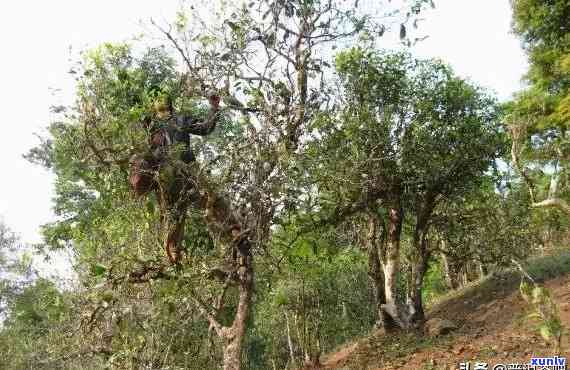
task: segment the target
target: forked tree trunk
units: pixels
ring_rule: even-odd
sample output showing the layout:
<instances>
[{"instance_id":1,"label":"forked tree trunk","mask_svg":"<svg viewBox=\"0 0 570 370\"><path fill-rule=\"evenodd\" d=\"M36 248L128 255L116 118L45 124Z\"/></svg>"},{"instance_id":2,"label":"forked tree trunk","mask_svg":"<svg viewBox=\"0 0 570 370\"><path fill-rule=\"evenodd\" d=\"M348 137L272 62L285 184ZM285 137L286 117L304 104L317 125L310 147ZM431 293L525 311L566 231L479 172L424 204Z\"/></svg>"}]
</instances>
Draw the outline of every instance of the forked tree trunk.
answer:
<instances>
[{"instance_id":1,"label":"forked tree trunk","mask_svg":"<svg viewBox=\"0 0 570 370\"><path fill-rule=\"evenodd\" d=\"M216 319L216 312L211 311L208 307L195 296L190 297L193 299L201 313L206 317L210 324L210 326L222 340L223 344L223 370L241 370L241 364L242 345L246 332L246 326L251 307L251 299L253 292L253 272L250 262L248 268L240 267L238 287L239 291L239 300L234 320L231 326L224 326Z\"/></svg>"},{"instance_id":2,"label":"forked tree trunk","mask_svg":"<svg viewBox=\"0 0 570 370\"><path fill-rule=\"evenodd\" d=\"M246 332L246 322L248 318L250 310L252 290L252 269L243 275L245 281L240 282L239 289L239 301L235 318L231 327L225 327L221 329L220 335L223 340L223 370L241 370L241 364L242 345Z\"/></svg>"},{"instance_id":3,"label":"forked tree trunk","mask_svg":"<svg viewBox=\"0 0 570 370\"><path fill-rule=\"evenodd\" d=\"M211 192L205 192L199 204L206 212L206 220L210 233L216 238L223 241L228 248L227 258L231 258L230 263L233 267L230 272L225 272L226 283L231 282L237 286L239 293L237 309L231 326L224 326L216 319L217 311L211 309L196 297L192 297L201 312L205 316L216 333L223 341L223 370L241 370L241 363L242 345L246 333L247 323L251 308L251 300L253 292L253 283L254 275L253 268L252 247L248 232L240 224L239 219L232 211L231 206L228 200ZM234 231L238 231L237 236Z\"/></svg>"},{"instance_id":4,"label":"forked tree trunk","mask_svg":"<svg viewBox=\"0 0 570 370\"><path fill-rule=\"evenodd\" d=\"M234 247L237 254L237 278L239 293L239 297L238 304L233 323L231 327L223 327L220 331L220 335L223 340L223 370L241 370L241 364L242 345L246 332L246 324L250 313L251 299L253 291L253 268L251 251L251 245L248 238L244 238L241 242L237 243Z\"/></svg>"}]
</instances>

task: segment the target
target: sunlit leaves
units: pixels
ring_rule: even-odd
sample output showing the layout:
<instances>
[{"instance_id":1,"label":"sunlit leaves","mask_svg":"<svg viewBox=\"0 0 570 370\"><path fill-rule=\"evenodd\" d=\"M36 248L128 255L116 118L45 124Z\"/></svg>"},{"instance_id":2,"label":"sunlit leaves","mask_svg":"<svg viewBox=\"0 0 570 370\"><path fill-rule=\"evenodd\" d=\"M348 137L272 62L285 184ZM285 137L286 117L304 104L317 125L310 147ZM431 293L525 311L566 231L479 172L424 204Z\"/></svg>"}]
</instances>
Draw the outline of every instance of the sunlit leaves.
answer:
<instances>
[{"instance_id":1,"label":"sunlit leaves","mask_svg":"<svg viewBox=\"0 0 570 370\"><path fill-rule=\"evenodd\" d=\"M341 153L352 157L353 161L367 166L365 172L369 177L400 176L407 186L418 191L434 188L444 192L453 191L454 187L464 187L462 182L483 173L502 150L502 142L497 121L498 113L494 99L479 88L455 76L446 65L437 61L416 60L404 53L376 53L355 48L336 55L336 66L345 85L347 105L342 115L344 123L336 135L344 135L346 144Z\"/></svg>"},{"instance_id":2,"label":"sunlit leaves","mask_svg":"<svg viewBox=\"0 0 570 370\"><path fill-rule=\"evenodd\" d=\"M512 2L514 23L513 29L523 42L523 47L528 51L530 68L526 76L529 86L517 95L513 101L506 106L507 115L505 121L513 135L513 152L517 157L519 170L526 173L525 178L528 184L545 181L544 174L535 169L548 170L554 168L556 178L567 178L567 166L569 155L568 124L570 116L570 56L570 31L567 26L570 15L570 2L566 0L557 0L548 2L533 0L517 0ZM549 197L567 198L568 186L566 181L561 181L557 187L557 194L540 190L533 195L536 201Z\"/></svg>"}]
</instances>

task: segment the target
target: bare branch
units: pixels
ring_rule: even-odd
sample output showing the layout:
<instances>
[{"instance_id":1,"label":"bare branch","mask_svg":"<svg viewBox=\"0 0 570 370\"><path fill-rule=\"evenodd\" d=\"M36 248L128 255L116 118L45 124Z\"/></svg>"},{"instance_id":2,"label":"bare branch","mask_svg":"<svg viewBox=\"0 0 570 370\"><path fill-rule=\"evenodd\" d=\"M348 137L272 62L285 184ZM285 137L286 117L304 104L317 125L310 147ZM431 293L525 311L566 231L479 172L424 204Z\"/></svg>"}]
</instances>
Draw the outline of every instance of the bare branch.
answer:
<instances>
[{"instance_id":1,"label":"bare branch","mask_svg":"<svg viewBox=\"0 0 570 370\"><path fill-rule=\"evenodd\" d=\"M217 336L222 336L223 330L224 328L216 318L213 312L209 309L207 305L197 298L194 293L191 297L192 300L196 305L201 314L207 319L211 326L216 332Z\"/></svg>"},{"instance_id":2,"label":"bare branch","mask_svg":"<svg viewBox=\"0 0 570 370\"><path fill-rule=\"evenodd\" d=\"M167 30L158 25L152 18L150 23L157 28L160 32L166 36L166 37L173 45L177 50L187 66L189 70L193 75L197 77L199 76L197 72L185 51L182 48L176 39L169 30ZM207 89L203 81L200 80L201 88L203 92Z\"/></svg>"},{"instance_id":3,"label":"bare branch","mask_svg":"<svg viewBox=\"0 0 570 370\"><path fill-rule=\"evenodd\" d=\"M526 125L520 126L522 125L512 124L509 127L512 138L511 157L514 165L517 170L521 175L528 187L532 203L536 203L535 190L535 186L534 181L530 177L527 172L526 168L521 164L519 156L520 154L520 147L521 137L523 133L526 133Z\"/></svg>"}]
</instances>

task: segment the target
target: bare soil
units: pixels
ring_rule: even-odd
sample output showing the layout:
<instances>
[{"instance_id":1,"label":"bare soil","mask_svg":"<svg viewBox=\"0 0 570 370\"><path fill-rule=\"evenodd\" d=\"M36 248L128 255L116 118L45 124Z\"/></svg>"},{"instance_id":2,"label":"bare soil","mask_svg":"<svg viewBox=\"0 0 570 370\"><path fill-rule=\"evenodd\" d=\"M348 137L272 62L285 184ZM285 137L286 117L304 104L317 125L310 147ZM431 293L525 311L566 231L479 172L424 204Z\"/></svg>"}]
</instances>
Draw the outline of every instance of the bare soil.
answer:
<instances>
[{"instance_id":1,"label":"bare soil","mask_svg":"<svg viewBox=\"0 0 570 370\"><path fill-rule=\"evenodd\" d=\"M452 294L430 309L427 319L436 317L453 321L459 328L450 334L436 338L430 338L418 333L387 336L381 331L377 331L368 337L348 344L336 352L324 357L320 369L373 370L416 369L458 369L461 362L470 361L473 369L473 362L485 362L492 364L528 363L531 357L552 356L552 346L546 343L537 331L538 321L528 317L532 310L521 297L518 288L520 280L516 274L496 276ZM561 356L570 359L570 274L545 282L546 286L559 306L561 319L565 329Z\"/></svg>"}]
</instances>

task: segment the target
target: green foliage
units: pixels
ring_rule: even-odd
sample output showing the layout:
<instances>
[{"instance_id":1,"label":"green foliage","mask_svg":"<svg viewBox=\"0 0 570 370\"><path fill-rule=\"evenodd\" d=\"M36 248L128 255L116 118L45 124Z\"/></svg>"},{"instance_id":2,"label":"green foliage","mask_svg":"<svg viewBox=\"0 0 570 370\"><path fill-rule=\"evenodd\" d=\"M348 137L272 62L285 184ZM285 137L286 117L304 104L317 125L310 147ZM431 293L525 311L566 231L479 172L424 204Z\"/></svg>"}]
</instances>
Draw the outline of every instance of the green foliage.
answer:
<instances>
[{"instance_id":1,"label":"green foliage","mask_svg":"<svg viewBox=\"0 0 570 370\"><path fill-rule=\"evenodd\" d=\"M559 0L546 2L535 0L518 0L512 2L514 17L513 30L523 39L523 45L529 53L531 67L527 77L533 85L530 91L541 92L546 99L553 99L550 112L552 119L560 124L564 124L565 119L568 108L568 89L570 85L569 53L570 49L570 33L567 27L567 23L570 16L570 2L566 0Z\"/></svg>"},{"instance_id":2,"label":"green foliage","mask_svg":"<svg viewBox=\"0 0 570 370\"><path fill-rule=\"evenodd\" d=\"M61 326L71 309L63 294L55 287L54 283L43 279L39 279L11 296L6 307L8 314L0 332L0 368L9 363L11 369L22 369L41 366L37 358L43 358L56 348L57 351L65 340L61 333L53 330Z\"/></svg>"},{"instance_id":3,"label":"green foliage","mask_svg":"<svg viewBox=\"0 0 570 370\"><path fill-rule=\"evenodd\" d=\"M429 266L429 268L424 279L422 294L424 302L429 305L433 300L447 292L448 288L445 282L444 272L442 268L442 264L438 261L433 261Z\"/></svg>"},{"instance_id":4,"label":"green foliage","mask_svg":"<svg viewBox=\"0 0 570 370\"><path fill-rule=\"evenodd\" d=\"M445 201L458 199L457 209L463 209L464 197L486 185L486 174L505 150L505 137L499 124L500 110L494 97L478 86L455 75L449 66L438 60L419 60L404 52L378 51L355 47L337 54L335 62L342 88L343 107L331 117L318 120L313 130L323 139L315 144L315 168L310 172L319 188L323 214L329 213L328 218L336 220L341 208L347 212L374 211L382 218L385 241L388 227L399 228L391 223L391 209L402 210L404 227L402 232L389 238L401 240L407 265L400 267L399 289L411 291L420 255L429 255L430 250L419 251L424 245L419 241L428 237L434 249L438 248L438 235L427 235L429 228L441 220L433 220L434 210L440 218L453 217L445 214ZM465 245L466 233L458 237L458 245ZM400 254L399 249L391 250L385 255ZM493 244L501 249L498 241Z\"/></svg>"},{"instance_id":5,"label":"green foliage","mask_svg":"<svg viewBox=\"0 0 570 370\"><path fill-rule=\"evenodd\" d=\"M13 301L9 304L8 310L12 313L5 323L6 327L21 326L28 330L33 330L36 335L44 334L49 327L49 323L59 321L65 308L61 295L52 282L43 279L39 279L31 286L25 288L22 292L15 297Z\"/></svg>"},{"instance_id":6,"label":"green foliage","mask_svg":"<svg viewBox=\"0 0 570 370\"><path fill-rule=\"evenodd\" d=\"M507 115L506 122L511 130L513 141L513 154L519 158L515 164L534 193L534 200L557 198L565 202L570 196L568 184L568 159L570 152L570 145L567 134L570 115L570 33L567 26L570 13L570 2L566 0L541 1L535 0L514 0L512 4L514 17L513 28L516 34L522 39L524 48L528 51L530 67L526 77L530 85L518 94L515 99L506 106Z\"/></svg>"},{"instance_id":7,"label":"green foliage","mask_svg":"<svg viewBox=\"0 0 570 370\"><path fill-rule=\"evenodd\" d=\"M305 357L328 352L348 340L371 329L377 317L375 312L369 308L373 305L373 298L370 291L365 288L368 284L366 260L360 252L349 249L337 251L323 239L315 236L315 240L301 238L292 244L286 254L286 263L278 274L271 277L274 282L268 289L258 293L259 301L255 308L256 323L250 335L250 340L263 344L264 354L256 362L250 361L249 368L253 369L270 367L274 364L281 368L298 366L304 362ZM249 350L248 359L253 355L254 348ZM317 241L318 247L310 246Z\"/></svg>"},{"instance_id":8,"label":"green foliage","mask_svg":"<svg viewBox=\"0 0 570 370\"><path fill-rule=\"evenodd\" d=\"M159 368L210 369L220 365L222 345L191 298L217 303L219 297L225 298L214 314L219 322L229 326L235 317L238 290L208 277L208 270L222 260L221 242L210 234L202 210L192 209L188 214L184 244L186 258L180 266L165 265L158 200L152 195L145 199L133 199L126 184L130 156L148 151L149 128L142 123L149 120L159 121L160 110L171 103L176 111L201 118L207 113L196 91L204 85L218 86L224 81L223 104L250 114L224 116L215 133L193 145L200 158L192 168L206 185L199 190L214 190L225 196L251 229L255 270L255 293L249 318L244 363L251 369L300 367L304 362L372 329L377 316L368 274L368 258L357 248L364 244L360 211L367 210L383 216L396 197L407 214L402 239L408 261L398 282L403 291L409 284L414 257L414 215L434 210L429 243L447 242L445 252L464 263L475 260L488 265L505 265L513 256L526 257L535 241L531 234L544 215L528 217L529 200L513 181L505 191L487 175L496 158L505 153L504 131L497 124L501 111L492 95L456 74L442 61L413 59L409 53L381 52L354 47L338 54L334 62L341 90L318 80L331 65L313 45L295 45L295 36L282 24L273 31L280 17L292 23L331 11L330 1L261 1L270 11L264 14L253 6L227 7L232 13L218 34L203 30L196 35L187 30L195 24L192 13L178 12L173 29L196 50L190 61L200 67L183 76L166 48L144 48L141 52L126 44L105 44L86 53L74 69L78 84L77 102L49 127L51 136L28 154L30 160L52 169L56 175L54 204L58 220L42 228L46 243L52 248L70 248L75 252L79 286L60 294L51 283L41 280L23 290L10 290L9 315L0 336L0 352L13 359L14 368ZM317 43L336 42L332 31L353 36L356 44L373 44L375 35L385 31L350 7L335 9L333 18L310 32L324 32ZM556 113L557 124L535 125L535 131L556 126L565 118L564 98L547 96L534 89L523 104L505 107L509 113L517 110L539 115L542 105ZM421 293L428 301L445 291L442 264L432 258ZM159 176L167 184L181 167L174 145ZM259 50L269 60L259 73L248 64ZM413 1L406 18L413 19L430 0ZM548 307L548 294L529 291L531 302ZM525 28L540 24L521 11L518 16ZM558 334L554 320L542 329L545 336ZM561 74L569 60L549 61L545 52L540 59L558 65ZM566 221L552 217L549 224L563 231ZM298 76L306 72L310 81L305 92ZM536 145L548 148L548 134ZM302 50L291 63L289 51ZM410 37L410 30L402 25L401 36ZM297 37L301 44L311 37ZM528 34L529 41L541 33ZM540 32L555 33L554 27Z\"/></svg>"},{"instance_id":9,"label":"green foliage","mask_svg":"<svg viewBox=\"0 0 570 370\"><path fill-rule=\"evenodd\" d=\"M458 194L471 188L479 183L482 175L504 150L503 139L498 123L498 110L495 100L481 89L454 75L450 68L439 61L414 59L407 53L377 52L356 48L337 54L336 65L345 89L346 107L338 117L321 123L316 129L326 137L320 145L319 168L326 164L330 172L315 180L334 191L336 198L354 202L366 191L392 197L399 186L407 195L405 202L412 202L416 197L430 194L434 196Z\"/></svg>"},{"instance_id":10,"label":"green foliage","mask_svg":"<svg viewBox=\"0 0 570 370\"><path fill-rule=\"evenodd\" d=\"M492 177L482 177L482 186L462 196L450 199L439 206L435 211L433 228L444 238L445 244L443 251L458 270L460 265L464 268L466 263L471 260L487 265L510 266L512 258L523 259L533 254L536 250L540 242L536 235L540 228L540 224L535 222L529 210L529 202L526 190L504 178L497 178L498 182L503 184L503 190L498 192Z\"/></svg>"},{"instance_id":11,"label":"green foliage","mask_svg":"<svg viewBox=\"0 0 570 370\"><path fill-rule=\"evenodd\" d=\"M70 248L74 249L79 283L86 290L70 297L75 316L67 316L62 324L68 332L62 344L48 352L40 351L34 354L33 364L66 364L73 368L142 367L153 364L192 363L201 368L209 368L213 357L207 356L208 328L185 297L203 288L199 273L202 262L216 253L201 214L191 213L187 218L189 226L184 242L188 257L193 259L196 269L183 271L166 266L157 200L153 195L146 200L134 199L128 186L127 172L130 156L148 151L148 131L140 122L156 114L157 106L173 102L177 111L190 112L197 118L206 115L206 110L195 96L188 95L175 68L173 60L163 48L149 48L137 54L129 45L105 45L86 53L76 69L78 80L78 101L72 112L50 126L51 137L27 158L52 169L56 173L55 192L55 212L59 220L42 228L45 239L50 248ZM243 132L238 125L222 120L219 131L207 142L195 146L196 152L212 163L222 158L218 149ZM129 283L129 279L153 280L146 275L168 273L179 276L181 280L152 283L147 287ZM98 361L88 362L94 356ZM74 343L73 350L66 346ZM32 340L27 334L24 340Z\"/></svg>"},{"instance_id":12,"label":"green foliage","mask_svg":"<svg viewBox=\"0 0 570 370\"><path fill-rule=\"evenodd\" d=\"M526 270L537 282L542 282L562 275L570 273L570 254L566 249L563 253L559 253L549 256L531 258L528 263Z\"/></svg>"}]
</instances>

